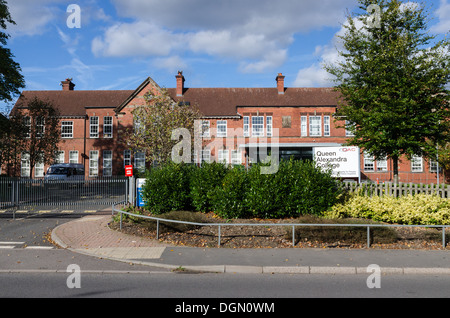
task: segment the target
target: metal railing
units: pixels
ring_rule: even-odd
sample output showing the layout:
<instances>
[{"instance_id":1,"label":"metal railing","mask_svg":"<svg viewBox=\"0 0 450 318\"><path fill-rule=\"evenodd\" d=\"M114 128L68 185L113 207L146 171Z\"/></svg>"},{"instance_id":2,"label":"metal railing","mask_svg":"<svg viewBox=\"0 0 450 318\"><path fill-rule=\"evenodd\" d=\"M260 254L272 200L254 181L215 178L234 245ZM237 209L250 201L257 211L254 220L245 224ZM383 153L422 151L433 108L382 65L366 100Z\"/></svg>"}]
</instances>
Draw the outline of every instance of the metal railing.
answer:
<instances>
[{"instance_id":1,"label":"metal railing","mask_svg":"<svg viewBox=\"0 0 450 318\"><path fill-rule=\"evenodd\" d=\"M96 206L103 205L109 207L112 203L121 202L127 199L128 185L127 179L118 177L80 180L54 180L34 179L0 178L0 209L32 207L39 206L54 206L58 207L77 206Z\"/></svg>"},{"instance_id":2,"label":"metal railing","mask_svg":"<svg viewBox=\"0 0 450 318\"><path fill-rule=\"evenodd\" d=\"M198 226L218 226L218 247L221 247L221 227L240 226L265 226L263 227L277 226L292 227L292 246L295 247L295 228L298 227L363 227L367 228L367 240L366 247L370 249L371 233L371 228L392 227L403 227L442 228L442 247L446 249L446 228L450 228L450 225L408 225L386 224L328 224L294 223L201 223L167 219L142 215L135 214L118 209L115 208L116 205L112 204L112 215L116 213L120 214L119 228L122 230L122 224L123 214L145 219L155 220L157 225L156 239L159 239L159 228L160 222L177 223ZM116 204L119 205L125 203L123 202Z\"/></svg>"}]
</instances>

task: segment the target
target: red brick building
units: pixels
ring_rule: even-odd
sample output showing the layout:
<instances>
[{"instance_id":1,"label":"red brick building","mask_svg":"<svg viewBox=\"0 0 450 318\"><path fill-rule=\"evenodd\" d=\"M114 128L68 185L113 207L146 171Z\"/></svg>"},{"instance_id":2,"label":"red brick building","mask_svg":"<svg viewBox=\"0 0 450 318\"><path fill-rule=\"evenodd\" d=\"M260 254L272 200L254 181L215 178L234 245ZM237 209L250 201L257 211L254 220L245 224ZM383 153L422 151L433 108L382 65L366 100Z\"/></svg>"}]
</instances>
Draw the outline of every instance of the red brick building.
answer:
<instances>
[{"instance_id":1,"label":"red brick building","mask_svg":"<svg viewBox=\"0 0 450 318\"><path fill-rule=\"evenodd\" d=\"M247 164L260 159L252 156L250 149L257 144L269 147L275 141L278 147L281 158L313 159L313 151L319 147L340 147L348 137L348 132L342 127L345 121L335 122L338 94L331 88L285 88L284 77L281 73L276 76L273 88L185 88L185 79L181 71L176 76L176 87L168 89L170 96L177 102L183 102L197 105L203 115L202 122L203 130L203 146L200 153L193 155L196 161L209 161L218 160L233 164ZM55 162L80 163L84 165L86 177L104 177L124 174L124 165L131 164L136 168L142 168L149 165L143 153L126 148L121 142L121 132L123 127L132 127L134 123L131 112L136 107L145 103L144 96L149 90L157 91L161 89L156 82L149 77L135 90L91 91L77 91L73 82L69 79L61 82L62 90L52 91L24 91L14 107L19 107L24 100L35 96L44 100L51 100L59 109L61 116L61 134L62 140L59 153L55 154ZM401 182L437 183L437 165L422 158L415 158L411 161L403 158L399 165L399 178ZM362 153L360 159L361 180L392 181L393 177L391 160L376 159ZM41 177L47 168L42 165L36 165L32 177ZM26 154L21 160L21 167L27 167ZM22 169L22 176L27 177L26 169ZM443 176L441 172L439 181L443 183Z\"/></svg>"}]
</instances>

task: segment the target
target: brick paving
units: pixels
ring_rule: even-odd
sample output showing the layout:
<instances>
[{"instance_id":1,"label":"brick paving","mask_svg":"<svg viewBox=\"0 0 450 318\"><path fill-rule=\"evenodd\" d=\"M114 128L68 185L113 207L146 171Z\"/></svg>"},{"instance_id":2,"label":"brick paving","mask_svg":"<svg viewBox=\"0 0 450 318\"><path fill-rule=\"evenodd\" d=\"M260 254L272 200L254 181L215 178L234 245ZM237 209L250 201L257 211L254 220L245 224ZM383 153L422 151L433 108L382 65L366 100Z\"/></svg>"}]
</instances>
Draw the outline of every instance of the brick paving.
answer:
<instances>
[{"instance_id":1,"label":"brick paving","mask_svg":"<svg viewBox=\"0 0 450 318\"><path fill-rule=\"evenodd\" d=\"M56 240L58 244L65 248L78 249L91 249L121 247L161 247L168 246L157 241L149 239L133 236L116 231L109 228L108 224L111 220L111 216L97 216L87 216L78 220L68 222L58 226L53 232L53 236Z\"/></svg>"}]
</instances>

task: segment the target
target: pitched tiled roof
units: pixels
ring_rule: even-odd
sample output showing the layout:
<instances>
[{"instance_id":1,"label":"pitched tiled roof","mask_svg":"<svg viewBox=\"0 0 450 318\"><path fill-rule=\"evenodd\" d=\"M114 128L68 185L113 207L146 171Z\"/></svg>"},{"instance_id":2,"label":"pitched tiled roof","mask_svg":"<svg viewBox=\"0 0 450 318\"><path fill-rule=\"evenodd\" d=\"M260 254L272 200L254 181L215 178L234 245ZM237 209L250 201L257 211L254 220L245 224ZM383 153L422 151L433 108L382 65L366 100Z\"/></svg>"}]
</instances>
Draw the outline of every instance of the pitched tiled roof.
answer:
<instances>
[{"instance_id":1,"label":"pitched tiled roof","mask_svg":"<svg viewBox=\"0 0 450 318\"><path fill-rule=\"evenodd\" d=\"M45 101L51 101L59 109L61 116L84 116L86 113L85 107L110 107L114 108L118 106L135 91L133 90L112 90L106 91L102 90L58 91L24 91L16 103L14 107L15 108L26 106L26 101L36 97Z\"/></svg>"},{"instance_id":2,"label":"pitched tiled roof","mask_svg":"<svg viewBox=\"0 0 450 318\"><path fill-rule=\"evenodd\" d=\"M189 102L193 105L197 105L204 116L236 116L240 106L269 107L279 107L288 106L292 107L321 106L337 106L337 102L339 94L332 88L286 88L284 94L278 94L277 88L186 88L182 97L176 97L176 88L169 88L169 94L177 101L182 101Z\"/></svg>"},{"instance_id":3,"label":"pitched tiled roof","mask_svg":"<svg viewBox=\"0 0 450 318\"><path fill-rule=\"evenodd\" d=\"M179 97L176 93L176 88L169 88L168 92L175 101L184 101L197 106L202 114L207 117L222 116L238 116L238 107L279 107L336 106L339 94L331 88L286 88L284 94L278 94L277 88L185 88L183 96ZM102 90L42 91L24 91L16 103L15 108L26 104L26 100L36 97L42 100L51 100L59 110L62 116L85 116L85 107L110 107L120 111L143 89L149 84L158 85L149 77L135 90L112 90L106 91Z\"/></svg>"}]
</instances>

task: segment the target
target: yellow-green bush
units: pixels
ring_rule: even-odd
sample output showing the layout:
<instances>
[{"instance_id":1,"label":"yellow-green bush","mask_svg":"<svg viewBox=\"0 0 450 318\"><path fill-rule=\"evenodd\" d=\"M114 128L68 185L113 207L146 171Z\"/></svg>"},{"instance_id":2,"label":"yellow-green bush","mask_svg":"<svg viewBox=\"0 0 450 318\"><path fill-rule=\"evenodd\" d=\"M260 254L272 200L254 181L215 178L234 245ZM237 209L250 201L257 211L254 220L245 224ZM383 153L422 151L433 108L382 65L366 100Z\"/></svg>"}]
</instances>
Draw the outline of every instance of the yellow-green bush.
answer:
<instances>
[{"instance_id":1,"label":"yellow-green bush","mask_svg":"<svg viewBox=\"0 0 450 318\"><path fill-rule=\"evenodd\" d=\"M352 196L347 202L334 205L329 211L325 212L325 217L336 218L367 218L375 221L391 223L415 225L446 225L450 224L450 199L441 198L437 196L424 194L417 194L396 198L389 196L380 196L368 197L359 195Z\"/></svg>"}]
</instances>

